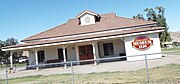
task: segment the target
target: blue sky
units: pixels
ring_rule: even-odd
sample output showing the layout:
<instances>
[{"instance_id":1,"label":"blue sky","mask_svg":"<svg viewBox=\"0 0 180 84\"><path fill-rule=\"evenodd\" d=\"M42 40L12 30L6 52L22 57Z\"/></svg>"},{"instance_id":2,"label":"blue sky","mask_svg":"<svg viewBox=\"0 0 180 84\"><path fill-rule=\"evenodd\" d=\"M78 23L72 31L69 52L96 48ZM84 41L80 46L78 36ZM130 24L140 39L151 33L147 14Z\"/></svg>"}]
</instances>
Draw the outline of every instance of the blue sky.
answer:
<instances>
[{"instance_id":1,"label":"blue sky","mask_svg":"<svg viewBox=\"0 0 180 84\"><path fill-rule=\"evenodd\" d=\"M108 13L113 12L117 14L119 16L127 17L131 18L133 15L137 15L139 13L145 13L142 11L146 8L153 8L156 6L161 6L165 7L165 14L169 28L170 31L180 31L180 14L179 16L180 10L179 12L180 6L180 0L133 0L103 0L88 0L90 1L84 0L63 0L12 0L0 0L0 40L5 40L10 37L16 38L19 41L25 38L38 33L46 30L64 23L69 19L74 17L84 10L91 10L100 14Z\"/></svg>"}]
</instances>

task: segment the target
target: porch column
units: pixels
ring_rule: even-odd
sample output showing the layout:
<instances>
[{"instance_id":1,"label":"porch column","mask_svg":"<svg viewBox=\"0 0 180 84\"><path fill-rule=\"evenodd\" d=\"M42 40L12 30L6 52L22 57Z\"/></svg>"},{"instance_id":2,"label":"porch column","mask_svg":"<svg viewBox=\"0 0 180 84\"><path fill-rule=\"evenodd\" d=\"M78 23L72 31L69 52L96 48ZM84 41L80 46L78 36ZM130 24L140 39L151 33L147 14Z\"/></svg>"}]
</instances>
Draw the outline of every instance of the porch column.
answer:
<instances>
[{"instance_id":1,"label":"porch column","mask_svg":"<svg viewBox=\"0 0 180 84\"><path fill-rule=\"evenodd\" d=\"M13 55L14 51L10 51L10 66L12 69L13 65Z\"/></svg>"},{"instance_id":2,"label":"porch column","mask_svg":"<svg viewBox=\"0 0 180 84\"><path fill-rule=\"evenodd\" d=\"M62 46L63 52L64 62L65 62L67 62L66 57L66 47L68 46L64 45ZM67 64L65 63L64 66L64 68L67 68Z\"/></svg>"},{"instance_id":3,"label":"porch column","mask_svg":"<svg viewBox=\"0 0 180 84\"><path fill-rule=\"evenodd\" d=\"M34 49L35 57L35 61L37 68L36 66L36 71L39 71L38 62L38 50L40 49Z\"/></svg>"},{"instance_id":4,"label":"porch column","mask_svg":"<svg viewBox=\"0 0 180 84\"><path fill-rule=\"evenodd\" d=\"M96 51L96 43L98 42L93 42L91 43L93 48L93 54L95 62L94 60L95 67L97 64L96 58L97 60Z\"/></svg>"},{"instance_id":5,"label":"porch column","mask_svg":"<svg viewBox=\"0 0 180 84\"><path fill-rule=\"evenodd\" d=\"M75 44L76 57L76 61L79 61L79 53L78 44ZM80 62L77 62L77 65L80 65Z\"/></svg>"}]
</instances>

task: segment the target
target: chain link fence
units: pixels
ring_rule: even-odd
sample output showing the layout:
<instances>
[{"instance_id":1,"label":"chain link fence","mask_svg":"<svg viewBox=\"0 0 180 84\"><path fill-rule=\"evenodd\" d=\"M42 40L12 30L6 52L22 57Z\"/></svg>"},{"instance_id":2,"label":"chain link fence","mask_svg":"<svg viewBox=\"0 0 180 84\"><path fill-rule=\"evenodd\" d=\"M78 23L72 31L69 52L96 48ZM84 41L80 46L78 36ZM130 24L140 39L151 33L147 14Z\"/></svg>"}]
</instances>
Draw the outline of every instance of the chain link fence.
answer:
<instances>
[{"instance_id":1,"label":"chain link fence","mask_svg":"<svg viewBox=\"0 0 180 84\"><path fill-rule=\"evenodd\" d=\"M30 80L34 82L28 83L29 82L24 82L21 84L74 84L117 84L121 83L124 84L128 83L132 84L136 83L153 83L151 84L158 83L173 83L177 84L180 83L180 65L177 64L180 64L180 51L168 51L170 52L158 53L145 54L139 55L129 56L118 56L114 57L100 58L95 60L93 59L77 61L73 61L56 63L40 64L36 66L37 65L29 65L28 67L35 68L30 70L26 70L23 72L14 73L17 74L27 74L32 76L36 75L40 75L34 78L36 79L32 79ZM3 71L5 72L0 80L1 82L0 84L8 84L9 80L8 76L15 74L8 74L8 68L5 68ZM140 56L144 58L143 60L135 61L126 61L126 57L138 57ZM164 58L156 59L148 59L147 57L150 55L154 55L156 54L162 54ZM37 67L39 67L39 71L34 70ZM97 65L94 64L94 62L97 62ZM67 66L66 68L64 67Z\"/></svg>"}]
</instances>

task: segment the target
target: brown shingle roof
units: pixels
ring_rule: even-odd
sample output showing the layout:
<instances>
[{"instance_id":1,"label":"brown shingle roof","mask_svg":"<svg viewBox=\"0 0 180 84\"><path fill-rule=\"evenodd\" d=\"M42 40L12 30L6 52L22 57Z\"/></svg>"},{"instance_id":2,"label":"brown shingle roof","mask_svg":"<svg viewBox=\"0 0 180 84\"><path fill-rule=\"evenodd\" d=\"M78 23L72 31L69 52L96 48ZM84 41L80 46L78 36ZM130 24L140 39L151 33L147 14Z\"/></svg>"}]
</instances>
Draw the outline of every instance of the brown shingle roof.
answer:
<instances>
[{"instance_id":1,"label":"brown shingle roof","mask_svg":"<svg viewBox=\"0 0 180 84\"><path fill-rule=\"evenodd\" d=\"M100 15L101 17L100 22L96 22L96 24L88 25L82 25L84 26L79 25L79 19L71 19L67 22L66 23L56 27L40 33L27 38L23 40L22 41L22 42L34 40L47 38L58 37L68 36L80 34L93 32L106 31L112 30L114 29L130 27L146 25L153 24L157 23L156 22L141 20L132 19L128 18L119 17L114 14L116 13L110 13L108 14L104 14Z\"/></svg>"},{"instance_id":2,"label":"brown shingle roof","mask_svg":"<svg viewBox=\"0 0 180 84\"><path fill-rule=\"evenodd\" d=\"M110 33L98 34L88 35L73 37L65 38L61 39L49 40L37 41L23 44L19 44L17 45L4 47L3 49L11 48L22 47L28 46L39 45L54 43L65 42L72 41L81 40L93 38L98 38L112 36L122 35L135 33L144 32L158 30L163 30L163 28L159 27L148 27L144 28L134 28L126 30L119 31L115 31Z\"/></svg>"}]
</instances>

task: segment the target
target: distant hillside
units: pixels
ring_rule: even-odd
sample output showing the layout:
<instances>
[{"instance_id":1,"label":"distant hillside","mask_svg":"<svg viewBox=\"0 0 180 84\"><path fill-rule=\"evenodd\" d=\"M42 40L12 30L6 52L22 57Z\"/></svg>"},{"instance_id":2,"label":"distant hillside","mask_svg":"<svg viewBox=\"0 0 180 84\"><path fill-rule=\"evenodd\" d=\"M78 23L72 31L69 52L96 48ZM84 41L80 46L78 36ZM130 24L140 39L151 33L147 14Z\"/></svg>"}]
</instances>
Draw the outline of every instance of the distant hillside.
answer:
<instances>
[{"instance_id":1,"label":"distant hillside","mask_svg":"<svg viewBox=\"0 0 180 84\"><path fill-rule=\"evenodd\" d=\"M170 35L173 42L180 42L180 31L176 32L170 32Z\"/></svg>"}]
</instances>

